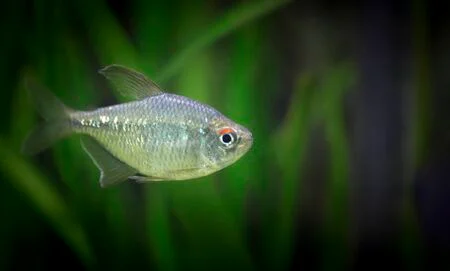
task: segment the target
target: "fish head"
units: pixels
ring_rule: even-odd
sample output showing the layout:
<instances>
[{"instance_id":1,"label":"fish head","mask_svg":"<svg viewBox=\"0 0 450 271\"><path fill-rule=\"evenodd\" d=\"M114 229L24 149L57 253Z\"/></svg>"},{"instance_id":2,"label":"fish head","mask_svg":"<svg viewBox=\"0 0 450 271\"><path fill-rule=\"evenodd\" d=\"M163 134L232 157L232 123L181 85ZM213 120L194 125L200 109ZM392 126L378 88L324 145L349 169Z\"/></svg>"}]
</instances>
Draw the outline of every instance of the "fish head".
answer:
<instances>
[{"instance_id":1,"label":"fish head","mask_svg":"<svg viewBox=\"0 0 450 271\"><path fill-rule=\"evenodd\" d=\"M208 138L205 142L206 158L212 166L217 170L222 169L232 164L238 160L249 151L253 143L253 137L251 132L245 127L225 117L221 116L210 122L209 129Z\"/></svg>"}]
</instances>

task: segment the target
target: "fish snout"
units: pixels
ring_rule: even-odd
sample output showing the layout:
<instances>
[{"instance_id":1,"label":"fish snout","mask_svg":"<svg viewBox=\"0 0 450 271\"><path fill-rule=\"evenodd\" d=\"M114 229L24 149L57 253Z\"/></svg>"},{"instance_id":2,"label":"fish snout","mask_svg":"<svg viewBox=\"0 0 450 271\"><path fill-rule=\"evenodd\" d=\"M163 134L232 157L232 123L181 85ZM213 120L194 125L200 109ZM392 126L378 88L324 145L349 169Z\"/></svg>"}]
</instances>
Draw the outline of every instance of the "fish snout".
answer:
<instances>
[{"instance_id":1,"label":"fish snout","mask_svg":"<svg viewBox=\"0 0 450 271\"><path fill-rule=\"evenodd\" d=\"M246 152L253 144L253 136L251 132L247 129L245 128L241 128L241 147L245 149Z\"/></svg>"}]
</instances>

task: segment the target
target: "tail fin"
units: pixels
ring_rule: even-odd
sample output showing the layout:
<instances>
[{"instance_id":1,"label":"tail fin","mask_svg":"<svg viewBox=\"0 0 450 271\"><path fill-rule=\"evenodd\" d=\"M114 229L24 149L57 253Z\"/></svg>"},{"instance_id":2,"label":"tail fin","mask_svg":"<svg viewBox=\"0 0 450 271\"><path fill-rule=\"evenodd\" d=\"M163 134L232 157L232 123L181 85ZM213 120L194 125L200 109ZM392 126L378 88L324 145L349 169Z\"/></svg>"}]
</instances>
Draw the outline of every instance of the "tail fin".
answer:
<instances>
[{"instance_id":1,"label":"tail fin","mask_svg":"<svg viewBox=\"0 0 450 271\"><path fill-rule=\"evenodd\" d=\"M36 154L46 149L59 140L71 134L70 119L70 113L74 111L67 107L55 96L48 90L37 82L32 75L28 74L26 77L25 82L30 97L39 114L46 120L42 123L31 132L25 140L22 146L22 153L30 155Z\"/></svg>"}]
</instances>

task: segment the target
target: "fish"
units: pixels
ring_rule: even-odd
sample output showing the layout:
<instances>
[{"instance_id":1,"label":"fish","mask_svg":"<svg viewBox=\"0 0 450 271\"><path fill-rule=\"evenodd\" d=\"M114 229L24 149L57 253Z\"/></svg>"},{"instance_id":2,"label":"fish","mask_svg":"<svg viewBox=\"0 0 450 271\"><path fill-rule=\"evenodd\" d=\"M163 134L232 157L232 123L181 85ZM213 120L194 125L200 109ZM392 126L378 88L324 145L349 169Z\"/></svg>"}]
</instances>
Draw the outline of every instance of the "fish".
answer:
<instances>
[{"instance_id":1,"label":"fish","mask_svg":"<svg viewBox=\"0 0 450 271\"><path fill-rule=\"evenodd\" d=\"M187 97L163 91L157 84L144 74L131 68L117 64L112 64L102 68L98 71L106 80L112 88L125 97L131 98L130 101L88 110L76 110L67 106L54 95L33 76L26 76L25 82L30 98L38 113L45 119L31 131L25 139L22 146L22 154L35 155L49 148L56 142L74 134L79 135L82 147L100 172L99 183L102 188L109 187L129 180L141 183L156 181L175 181L199 179L217 172L235 163L250 150L253 144L253 136L249 129L232 120L211 106Z\"/></svg>"}]
</instances>

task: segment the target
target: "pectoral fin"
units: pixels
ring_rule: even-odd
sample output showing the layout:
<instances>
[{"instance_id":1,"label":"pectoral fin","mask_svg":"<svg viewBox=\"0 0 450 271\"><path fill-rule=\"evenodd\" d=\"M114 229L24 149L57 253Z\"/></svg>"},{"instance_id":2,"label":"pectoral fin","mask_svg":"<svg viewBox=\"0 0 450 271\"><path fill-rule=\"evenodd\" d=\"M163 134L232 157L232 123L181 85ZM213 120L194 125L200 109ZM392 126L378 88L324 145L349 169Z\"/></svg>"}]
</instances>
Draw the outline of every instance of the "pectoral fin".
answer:
<instances>
[{"instance_id":1,"label":"pectoral fin","mask_svg":"<svg viewBox=\"0 0 450 271\"><path fill-rule=\"evenodd\" d=\"M142 183L158 181L182 180L188 180L190 175L192 178L196 178L198 175L197 173L201 170L203 169L199 168L187 168L189 169L184 169L171 171L166 175L171 176L175 177L173 178L168 178L152 176L130 176L129 179L134 181L137 183ZM179 176L184 176L180 179Z\"/></svg>"},{"instance_id":2,"label":"pectoral fin","mask_svg":"<svg viewBox=\"0 0 450 271\"><path fill-rule=\"evenodd\" d=\"M142 183L158 181L185 180L197 178L200 178L199 171L203 170L203 168L187 168L185 169L180 169L167 172L167 176L172 176L170 177L165 177L167 178L152 176L132 176L128 178L138 183Z\"/></svg>"},{"instance_id":3,"label":"pectoral fin","mask_svg":"<svg viewBox=\"0 0 450 271\"><path fill-rule=\"evenodd\" d=\"M157 181L164 181L168 179L163 178L154 177L146 176L132 176L128 179L135 181L137 183L143 183Z\"/></svg>"},{"instance_id":4,"label":"pectoral fin","mask_svg":"<svg viewBox=\"0 0 450 271\"><path fill-rule=\"evenodd\" d=\"M125 181L131 176L135 175L138 172L115 157L102 146L94 139L88 136L82 136L81 143L84 149L99 169L101 173L99 181L102 188L114 185Z\"/></svg>"}]
</instances>

